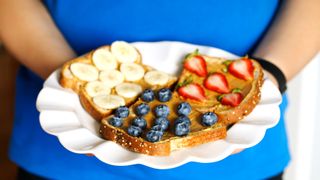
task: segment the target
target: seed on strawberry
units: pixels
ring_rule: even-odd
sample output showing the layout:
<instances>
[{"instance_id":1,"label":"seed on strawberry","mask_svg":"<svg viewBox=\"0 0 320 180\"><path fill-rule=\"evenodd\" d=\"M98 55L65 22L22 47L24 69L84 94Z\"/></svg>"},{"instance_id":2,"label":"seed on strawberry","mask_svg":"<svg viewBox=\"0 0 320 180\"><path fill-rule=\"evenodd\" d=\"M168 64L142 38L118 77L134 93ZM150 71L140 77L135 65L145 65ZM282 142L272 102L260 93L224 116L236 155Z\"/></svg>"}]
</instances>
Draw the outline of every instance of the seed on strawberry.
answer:
<instances>
[{"instance_id":1,"label":"seed on strawberry","mask_svg":"<svg viewBox=\"0 0 320 180\"><path fill-rule=\"evenodd\" d=\"M225 94L218 97L218 99L221 103L221 104L225 105L229 105L230 106L235 107L239 105L243 99L243 98L242 94L238 92L234 92L234 93Z\"/></svg>"},{"instance_id":2,"label":"seed on strawberry","mask_svg":"<svg viewBox=\"0 0 320 180\"><path fill-rule=\"evenodd\" d=\"M221 73L217 72L208 76L204 81L204 83L203 83L206 88L210 90L215 91L219 93L229 93L230 90L229 89L228 83L226 77Z\"/></svg>"},{"instance_id":3,"label":"seed on strawberry","mask_svg":"<svg viewBox=\"0 0 320 180\"><path fill-rule=\"evenodd\" d=\"M197 74L198 76L205 77L207 74L207 67L205 59L200 55L198 54L198 50L196 50L196 51L188 55L187 56L184 62L184 68L193 73Z\"/></svg>"},{"instance_id":4,"label":"seed on strawberry","mask_svg":"<svg viewBox=\"0 0 320 180\"><path fill-rule=\"evenodd\" d=\"M242 59L236 60L230 63L230 65L228 67L228 71L233 75L238 78L245 80L252 80L253 78L253 74L254 68L251 60L246 58L244 58Z\"/></svg>"},{"instance_id":5,"label":"seed on strawberry","mask_svg":"<svg viewBox=\"0 0 320 180\"><path fill-rule=\"evenodd\" d=\"M181 87L179 87L178 91L179 95L183 96L184 98L191 99L199 101L203 101L206 100L205 92L201 86L199 84L195 83L191 83Z\"/></svg>"}]
</instances>

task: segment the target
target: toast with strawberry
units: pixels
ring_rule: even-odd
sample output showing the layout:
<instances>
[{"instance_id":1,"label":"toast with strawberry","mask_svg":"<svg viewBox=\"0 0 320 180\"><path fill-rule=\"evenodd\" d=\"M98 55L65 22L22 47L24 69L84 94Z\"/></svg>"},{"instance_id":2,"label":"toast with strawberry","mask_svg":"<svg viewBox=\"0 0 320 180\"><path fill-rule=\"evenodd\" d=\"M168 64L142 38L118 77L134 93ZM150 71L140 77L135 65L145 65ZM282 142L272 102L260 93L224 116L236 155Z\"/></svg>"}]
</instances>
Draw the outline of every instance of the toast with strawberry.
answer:
<instances>
[{"instance_id":1,"label":"toast with strawberry","mask_svg":"<svg viewBox=\"0 0 320 180\"><path fill-rule=\"evenodd\" d=\"M262 83L263 83L263 72L259 63L252 59L245 57L234 60L229 60L201 55L196 51L190 54L185 58L183 66L184 68L178 81L177 87L177 91L182 99L184 99L200 112L208 112L208 111L216 113L219 118L219 121L226 125L230 125L240 120L251 112L260 100Z\"/></svg>"},{"instance_id":2,"label":"toast with strawberry","mask_svg":"<svg viewBox=\"0 0 320 180\"><path fill-rule=\"evenodd\" d=\"M120 106L124 105L128 106L134 102L142 91L147 88L158 89L164 87L170 87L176 82L177 78L163 72L154 69L141 63L141 56L138 50L131 45L123 41L116 41L110 46L103 46L71 61L66 62L61 69L60 78L60 83L62 87L70 89L78 94L79 94L80 101L85 110L98 121L112 113L113 110Z\"/></svg>"}]
</instances>

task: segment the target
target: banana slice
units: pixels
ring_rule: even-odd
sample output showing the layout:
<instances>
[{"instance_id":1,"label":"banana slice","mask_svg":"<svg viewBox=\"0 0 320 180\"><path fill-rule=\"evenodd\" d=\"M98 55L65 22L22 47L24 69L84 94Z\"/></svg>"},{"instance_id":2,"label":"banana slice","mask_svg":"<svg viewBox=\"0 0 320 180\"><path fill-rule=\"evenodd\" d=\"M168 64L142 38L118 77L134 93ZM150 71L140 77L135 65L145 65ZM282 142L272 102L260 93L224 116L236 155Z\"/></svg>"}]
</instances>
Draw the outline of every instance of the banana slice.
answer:
<instances>
[{"instance_id":1,"label":"banana slice","mask_svg":"<svg viewBox=\"0 0 320 180\"><path fill-rule=\"evenodd\" d=\"M98 106L104 109L114 109L120 106L124 106L125 105L125 101L123 97L116 95L99 95L101 96L97 96L93 97L93 102Z\"/></svg>"},{"instance_id":2,"label":"banana slice","mask_svg":"<svg viewBox=\"0 0 320 180\"><path fill-rule=\"evenodd\" d=\"M78 62L70 64L70 68L71 72L78 78L81 80L86 81L93 81L98 79L99 73L97 68L92 65L84 63Z\"/></svg>"},{"instance_id":3,"label":"banana slice","mask_svg":"<svg viewBox=\"0 0 320 180\"><path fill-rule=\"evenodd\" d=\"M116 70L107 70L109 71L104 71L100 72L100 74L99 79L104 82L108 87L109 85L109 88L112 88L117 85L123 82L124 80L124 76L120 71Z\"/></svg>"},{"instance_id":4,"label":"banana slice","mask_svg":"<svg viewBox=\"0 0 320 180\"><path fill-rule=\"evenodd\" d=\"M107 49L105 48L100 48L95 51L92 56L92 60L95 66L100 70L112 70L117 68L118 64L116 57Z\"/></svg>"},{"instance_id":5,"label":"banana slice","mask_svg":"<svg viewBox=\"0 0 320 180\"><path fill-rule=\"evenodd\" d=\"M134 97L138 95L142 92L142 87L140 85L133 83L122 83L118 85L115 88L117 94L126 98L130 98Z\"/></svg>"},{"instance_id":6,"label":"banana slice","mask_svg":"<svg viewBox=\"0 0 320 180\"><path fill-rule=\"evenodd\" d=\"M148 84L153 85L165 85L169 80L169 75L165 73L160 71L154 70L155 71L150 71L145 74L144 79Z\"/></svg>"},{"instance_id":7,"label":"banana slice","mask_svg":"<svg viewBox=\"0 0 320 180\"><path fill-rule=\"evenodd\" d=\"M135 81L139 80L143 78L145 72L144 68L140 65L135 63L124 63L120 65L120 70L124 75L125 79L128 81Z\"/></svg>"},{"instance_id":8,"label":"banana slice","mask_svg":"<svg viewBox=\"0 0 320 180\"><path fill-rule=\"evenodd\" d=\"M111 46L111 50L112 54L116 57L119 62L122 63L135 62L138 58L139 55L136 49L132 46L126 42L122 41L114 41Z\"/></svg>"},{"instance_id":9,"label":"banana slice","mask_svg":"<svg viewBox=\"0 0 320 180\"><path fill-rule=\"evenodd\" d=\"M88 83L87 83L85 87L86 92L87 92L90 97L93 97L101 95L106 95L110 94L111 90L106 84L100 81L93 81Z\"/></svg>"}]
</instances>

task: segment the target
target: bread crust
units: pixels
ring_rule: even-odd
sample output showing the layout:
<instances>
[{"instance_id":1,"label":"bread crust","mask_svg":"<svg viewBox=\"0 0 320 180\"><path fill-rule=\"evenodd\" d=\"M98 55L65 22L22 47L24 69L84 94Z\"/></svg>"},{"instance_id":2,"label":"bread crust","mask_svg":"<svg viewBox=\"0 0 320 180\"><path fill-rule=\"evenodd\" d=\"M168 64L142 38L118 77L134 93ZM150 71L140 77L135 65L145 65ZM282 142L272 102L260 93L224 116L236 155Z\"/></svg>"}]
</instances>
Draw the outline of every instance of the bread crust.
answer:
<instances>
[{"instance_id":1,"label":"bread crust","mask_svg":"<svg viewBox=\"0 0 320 180\"><path fill-rule=\"evenodd\" d=\"M108 124L106 117L102 122L100 130L100 134L106 139L117 143L127 149L134 152L145 154L153 156L169 156L172 151L188 148L225 138L226 136L226 126L221 124L217 124L210 128L201 131L190 133L189 135L182 137L178 137L176 136L166 140L153 143L147 141L141 137L135 137L131 136L126 132L122 129L114 127Z\"/></svg>"}]
</instances>

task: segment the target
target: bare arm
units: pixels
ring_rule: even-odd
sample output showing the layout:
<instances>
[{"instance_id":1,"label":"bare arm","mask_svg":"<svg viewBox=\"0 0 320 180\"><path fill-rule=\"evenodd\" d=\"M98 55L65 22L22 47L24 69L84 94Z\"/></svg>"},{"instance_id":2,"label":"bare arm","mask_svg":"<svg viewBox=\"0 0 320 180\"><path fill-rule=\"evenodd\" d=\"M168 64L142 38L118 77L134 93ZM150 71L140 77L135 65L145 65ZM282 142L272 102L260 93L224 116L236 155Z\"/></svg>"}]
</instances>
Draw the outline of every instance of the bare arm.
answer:
<instances>
[{"instance_id":1,"label":"bare arm","mask_svg":"<svg viewBox=\"0 0 320 180\"><path fill-rule=\"evenodd\" d=\"M0 0L0 38L8 50L23 64L32 70L43 78L45 78L53 71L60 66L64 62L74 57L75 53L67 43L57 28L44 6L40 0Z\"/></svg>"},{"instance_id":2,"label":"bare arm","mask_svg":"<svg viewBox=\"0 0 320 180\"><path fill-rule=\"evenodd\" d=\"M292 79L312 58L320 49L320 0L288 0L283 2L283 5L272 26L254 54L254 56L266 59L277 65L285 74L288 80Z\"/></svg>"}]
</instances>

